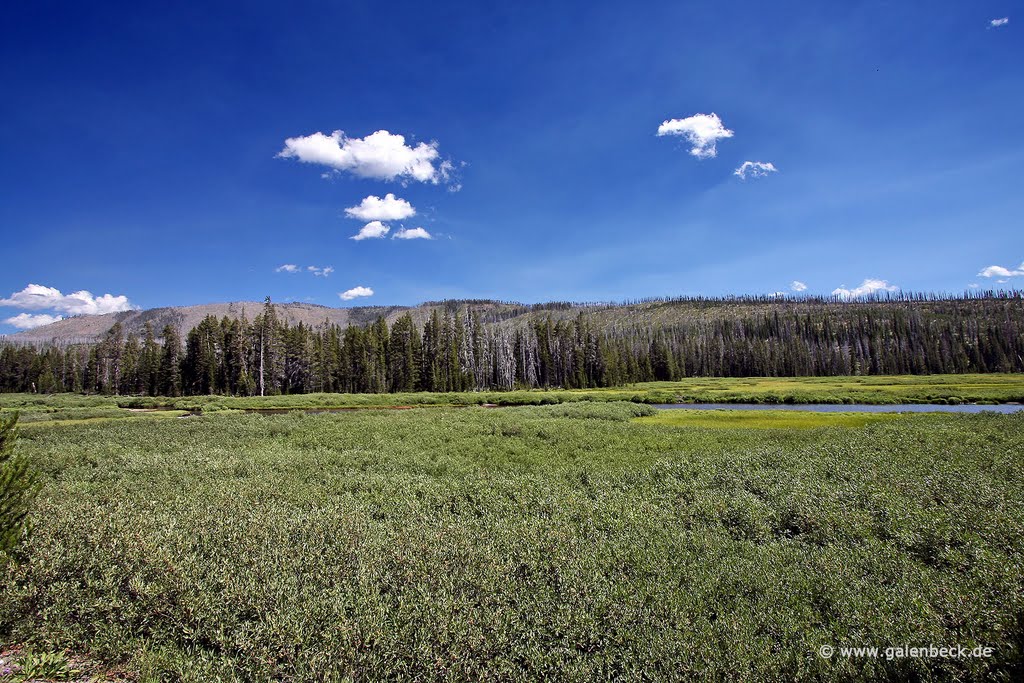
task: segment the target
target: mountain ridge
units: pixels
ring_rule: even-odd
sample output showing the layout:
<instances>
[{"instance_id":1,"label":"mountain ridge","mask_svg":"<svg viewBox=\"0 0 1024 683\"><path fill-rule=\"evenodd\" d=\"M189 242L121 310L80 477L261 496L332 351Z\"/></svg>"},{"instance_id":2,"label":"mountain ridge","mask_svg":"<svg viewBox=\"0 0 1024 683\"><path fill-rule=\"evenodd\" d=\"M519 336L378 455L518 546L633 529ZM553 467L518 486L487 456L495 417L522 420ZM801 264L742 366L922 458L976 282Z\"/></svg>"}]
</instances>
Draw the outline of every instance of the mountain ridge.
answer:
<instances>
[{"instance_id":1,"label":"mountain ridge","mask_svg":"<svg viewBox=\"0 0 1024 683\"><path fill-rule=\"evenodd\" d=\"M47 325L0 337L6 341L37 344L52 342L62 344L97 342L116 323L120 322L128 334L143 335L146 323L151 323L155 334L159 335L164 326L173 324L183 336L207 316L254 319L262 310L265 303L256 301L233 301L183 306L169 306L96 315L71 316ZM384 312L385 317L408 307L388 306L376 306L337 308L304 302L274 303L279 317L293 325L300 323L315 327L326 321L344 327L350 324L364 324L373 320Z\"/></svg>"},{"instance_id":2,"label":"mountain ridge","mask_svg":"<svg viewBox=\"0 0 1024 683\"><path fill-rule=\"evenodd\" d=\"M655 298L622 302L551 302L531 304L487 299L470 299L427 301L414 306L390 305L335 307L306 302L273 303L278 317L291 326L299 324L314 328L326 323L346 327L350 325L365 326L382 317L390 324L408 312L421 328L435 311L471 310L480 314L485 323L518 326L542 316L554 319L568 319L583 314L601 327L612 328L636 325L659 326L670 325L684 319L700 318L706 321L734 317L752 309L772 308L777 311L807 311L825 308L885 304L920 309L941 309L944 302L980 300L1020 300L1024 292L1010 292L978 292L962 295L937 295L906 293L850 300L836 298L785 296L757 296ZM264 302L244 300L183 306L168 306L97 315L72 316L50 324L0 337L0 341L38 345L53 343L61 345L99 342L115 323L121 323L125 333L143 336L147 322L158 337L166 325L173 325L182 337L208 316L253 320L263 310Z\"/></svg>"}]
</instances>

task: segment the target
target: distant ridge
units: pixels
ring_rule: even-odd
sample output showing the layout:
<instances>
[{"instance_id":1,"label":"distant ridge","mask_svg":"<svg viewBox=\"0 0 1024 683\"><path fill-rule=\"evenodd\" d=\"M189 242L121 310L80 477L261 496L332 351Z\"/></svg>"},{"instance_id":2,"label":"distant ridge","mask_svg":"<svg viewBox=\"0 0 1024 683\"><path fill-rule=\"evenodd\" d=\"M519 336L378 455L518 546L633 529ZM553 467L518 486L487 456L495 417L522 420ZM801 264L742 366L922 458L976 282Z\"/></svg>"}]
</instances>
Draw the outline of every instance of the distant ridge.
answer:
<instances>
[{"instance_id":1,"label":"distant ridge","mask_svg":"<svg viewBox=\"0 0 1024 683\"><path fill-rule=\"evenodd\" d=\"M128 334L143 335L148 322L157 336L166 325L174 325L183 336L208 316L253 319L262 311L264 304L255 300L158 308L97 315L74 316L43 326L4 337L8 341L37 344L51 342L61 344L97 342L115 323L120 322ZM392 317L407 309L399 306L380 306L345 308L335 308L307 303L274 303L278 316L292 325L300 324L317 327L326 321L344 327L352 324L361 325L376 320L378 316Z\"/></svg>"},{"instance_id":2,"label":"distant ridge","mask_svg":"<svg viewBox=\"0 0 1024 683\"><path fill-rule=\"evenodd\" d=\"M819 310L823 307L847 307L880 303L925 310L933 307L937 313L948 301L1018 300L1024 297L1024 290L976 291L956 295L903 292L889 293L853 300L844 300L833 297L762 295L715 297L648 298L619 303L597 303L561 301L535 304L479 299L431 301L414 306L369 306L338 308L309 303L274 303L278 317L292 326L300 324L315 328L327 323L342 327L367 325L382 317L390 324L407 311L421 327L434 311L474 311L486 323L512 327L527 325L538 318L573 319L582 314L602 329L621 329L637 326L664 326L698 318L706 321L733 318L746 312L772 307L777 310L802 311ZM233 302L157 308L91 316L75 316L36 328L1 337L0 341L37 345L52 343L62 345L98 342L115 323L120 322L126 334L143 335L148 322L158 337L165 325L174 325L183 337L207 316L254 319L264 308L262 301L237 301Z\"/></svg>"}]
</instances>

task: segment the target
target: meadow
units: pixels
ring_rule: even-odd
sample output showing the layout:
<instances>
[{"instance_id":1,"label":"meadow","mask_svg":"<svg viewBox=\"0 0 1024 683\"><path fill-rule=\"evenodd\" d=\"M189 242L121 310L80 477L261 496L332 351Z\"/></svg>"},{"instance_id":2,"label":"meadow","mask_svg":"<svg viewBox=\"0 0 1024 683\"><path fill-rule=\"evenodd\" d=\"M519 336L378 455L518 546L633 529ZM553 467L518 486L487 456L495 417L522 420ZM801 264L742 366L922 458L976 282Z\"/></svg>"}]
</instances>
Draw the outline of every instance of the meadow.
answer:
<instances>
[{"instance_id":1,"label":"meadow","mask_svg":"<svg viewBox=\"0 0 1024 683\"><path fill-rule=\"evenodd\" d=\"M861 415L764 412L746 417L679 411L660 413L638 402L582 402L492 410L479 407L268 415L221 410L181 419L146 413L37 421L22 427L19 449L42 472L43 486L33 518L35 530L2 571L0 641L44 653L70 653L144 680L234 681L415 680L1019 680L1024 668L1024 415ZM822 658L822 647L908 645L991 645L993 657L965 659ZM64 411L110 410L108 398L62 398Z\"/></svg>"},{"instance_id":2,"label":"meadow","mask_svg":"<svg viewBox=\"0 0 1024 683\"><path fill-rule=\"evenodd\" d=\"M538 390L356 394L319 393L252 397L217 396L145 397L100 395L0 393L0 412L20 411L22 425L145 417L178 417L188 412L208 413L245 410L299 410L412 407L549 405L576 402L627 402L652 404L718 403L793 404L943 404L1024 402L1024 374L994 374L763 378L691 378L682 381L642 383L613 388L574 390Z\"/></svg>"}]
</instances>

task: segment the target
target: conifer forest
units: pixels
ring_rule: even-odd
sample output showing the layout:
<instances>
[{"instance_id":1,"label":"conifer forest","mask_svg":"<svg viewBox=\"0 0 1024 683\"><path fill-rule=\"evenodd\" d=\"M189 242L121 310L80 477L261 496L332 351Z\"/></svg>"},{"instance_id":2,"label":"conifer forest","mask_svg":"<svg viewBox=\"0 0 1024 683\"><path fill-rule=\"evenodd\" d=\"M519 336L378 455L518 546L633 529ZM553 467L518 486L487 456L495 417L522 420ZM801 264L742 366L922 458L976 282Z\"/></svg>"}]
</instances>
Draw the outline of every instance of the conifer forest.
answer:
<instances>
[{"instance_id":1,"label":"conifer forest","mask_svg":"<svg viewBox=\"0 0 1024 683\"><path fill-rule=\"evenodd\" d=\"M657 300L637 306L601 307L567 304L493 307L483 302L450 301L408 311L389 322L382 316L367 325L288 325L269 300L253 319L209 316L183 335L173 324L128 335L115 323L100 342L89 344L3 344L0 348L0 390L8 392L63 392L171 396L215 394L249 396L322 392L365 393L609 387L638 382L675 380L686 377L815 376L1024 372L1024 300L1015 293L994 294L961 297L895 296L860 302L817 299L775 301L770 298Z\"/></svg>"}]
</instances>

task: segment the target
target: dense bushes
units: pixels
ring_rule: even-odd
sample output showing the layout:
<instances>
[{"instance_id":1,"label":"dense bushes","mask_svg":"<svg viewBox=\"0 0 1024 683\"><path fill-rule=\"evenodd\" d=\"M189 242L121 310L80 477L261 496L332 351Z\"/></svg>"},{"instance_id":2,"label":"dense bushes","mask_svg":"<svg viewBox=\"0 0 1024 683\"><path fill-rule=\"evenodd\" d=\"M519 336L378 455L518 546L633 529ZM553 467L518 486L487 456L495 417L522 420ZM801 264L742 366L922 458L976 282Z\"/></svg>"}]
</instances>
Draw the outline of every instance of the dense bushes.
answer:
<instances>
[{"instance_id":1,"label":"dense bushes","mask_svg":"<svg viewBox=\"0 0 1024 683\"><path fill-rule=\"evenodd\" d=\"M164 680L539 680L639 680L693 678L748 680L1014 680L1022 665L1024 578L1015 568L1024 554L1023 416L959 415L895 417L859 428L815 428L802 431L683 428L632 421L643 405L583 403L493 410L479 408L274 415L219 414L180 420L134 420L26 430L21 447L45 478L26 564L5 568L0 595L0 642L30 641L41 649L71 649ZM906 645L983 643L997 649L988 660L820 658L820 645Z\"/></svg>"}]
</instances>

